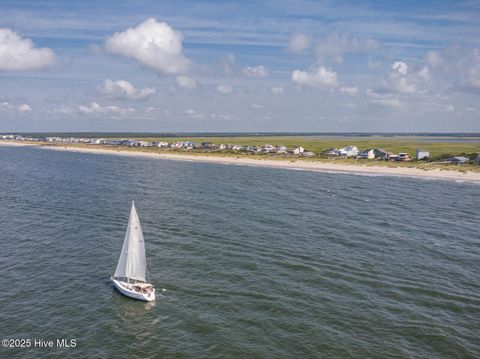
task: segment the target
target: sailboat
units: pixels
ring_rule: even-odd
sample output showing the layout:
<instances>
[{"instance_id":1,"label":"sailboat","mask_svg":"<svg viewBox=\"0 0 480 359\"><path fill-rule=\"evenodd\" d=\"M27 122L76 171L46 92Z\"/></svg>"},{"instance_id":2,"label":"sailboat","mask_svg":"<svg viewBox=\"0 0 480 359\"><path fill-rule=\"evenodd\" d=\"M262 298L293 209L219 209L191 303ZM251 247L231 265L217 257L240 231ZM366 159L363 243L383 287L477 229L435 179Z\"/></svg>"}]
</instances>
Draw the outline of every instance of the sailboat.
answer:
<instances>
[{"instance_id":1,"label":"sailboat","mask_svg":"<svg viewBox=\"0 0 480 359\"><path fill-rule=\"evenodd\" d=\"M114 274L111 279L115 287L121 294L138 300L151 301L155 301L155 288L149 283L148 276L144 238L139 218L133 200L132 204L128 225L119 260Z\"/></svg>"}]
</instances>

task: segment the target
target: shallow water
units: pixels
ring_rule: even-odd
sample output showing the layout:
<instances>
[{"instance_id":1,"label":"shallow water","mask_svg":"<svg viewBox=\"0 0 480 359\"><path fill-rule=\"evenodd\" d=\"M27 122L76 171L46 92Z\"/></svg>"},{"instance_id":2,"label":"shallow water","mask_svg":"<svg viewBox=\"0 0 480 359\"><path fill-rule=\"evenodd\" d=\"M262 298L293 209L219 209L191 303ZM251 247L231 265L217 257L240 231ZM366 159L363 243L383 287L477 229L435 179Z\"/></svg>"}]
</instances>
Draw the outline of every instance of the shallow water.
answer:
<instances>
[{"instance_id":1,"label":"shallow water","mask_svg":"<svg viewBox=\"0 0 480 359\"><path fill-rule=\"evenodd\" d=\"M51 151L38 148L0 148L0 323L1 338L76 339L76 348L42 348L0 349L0 358L17 354L29 358L77 356L95 358L115 357L144 358L281 358L355 357L360 358L475 358L480 356L480 185L393 177L373 177L179 161ZM117 264L128 219L131 200L135 200L145 234L150 278L157 288L157 302L148 304L123 297L114 290L108 279Z\"/></svg>"}]
</instances>

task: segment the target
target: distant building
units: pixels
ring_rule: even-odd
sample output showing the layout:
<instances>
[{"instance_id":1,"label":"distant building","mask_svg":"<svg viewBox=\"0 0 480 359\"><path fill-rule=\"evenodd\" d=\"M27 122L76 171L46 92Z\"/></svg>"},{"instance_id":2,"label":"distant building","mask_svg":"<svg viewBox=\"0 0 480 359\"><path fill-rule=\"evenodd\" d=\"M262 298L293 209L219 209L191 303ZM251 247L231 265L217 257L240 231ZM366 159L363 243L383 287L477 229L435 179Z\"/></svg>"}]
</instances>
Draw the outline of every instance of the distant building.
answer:
<instances>
[{"instance_id":1,"label":"distant building","mask_svg":"<svg viewBox=\"0 0 480 359\"><path fill-rule=\"evenodd\" d=\"M480 155L478 155L478 156L474 161L475 164L480 165Z\"/></svg>"},{"instance_id":2,"label":"distant building","mask_svg":"<svg viewBox=\"0 0 480 359\"><path fill-rule=\"evenodd\" d=\"M164 141L161 141L157 143L157 146L161 148L165 148L169 147L169 143Z\"/></svg>"},{"instance_id":3,"label":"distant building","mask_svg":"<svg viewBox=\"0 0 480 359\"><path fill-rule=\"evenodd\" d=\"M419 160L426 160L430 158L430 152L428 151L417 149L416 150L416 159Z\"/></svg>"},{"instance_id":4,"label":"distant building","mask_svg":"<svg viewBox=\"0 0 480 359\"><path fill-rule=\"evenodd\" d=\"M377 158L381 160L388 160L392 153L388 152L381 148L377 148L375 149L374 150L375 158Z\"/></svg>"},{"instance_id":5,"label":"distant building","mask_svg":"<svg viewBox=\"0 0 480 359\"><path fill-rule=\"evenodd\" d=\"M262 152L268 153L276 151L276 147L270 144L266 144L261 147Z\"/></svg>"},{"instance_id":6,"label":"distant building","mask_svg":"<svg viewBox=\"0 0 480 359\"><path fill-rule=\"evenodd\" d=\"M325 155L330 156L338 156L338 150L334 147L331 148L324 152Z\"/></svg>"},{"instance_id":7,"label":"distant building","mask_svg":"<svg viewBox=\"0 0 480 359\"><path fill-rule=\"evenodd\" d=\"M359 152L358 148L355 146L347 146L347 147L339 149L338 151L338 155L348 157L357 156Z\"/></svg>"},{"instance_id":8,"label":"distant building","mask_svg":"<svg viewBox=\"0 0 480 359\"><path fill-rule=\"evenodd\" d=\"M305 150L304 148L300 146L301 147L298 147L293 150L293 154L298 155L302 154L306 151Z\"/></svg>"},{"instance_id":9,"label":"distant building","mask_svg":"<svg viewBox=\"0 0 480 359\"><path fill-rule=\"evenodd\" d=\"M468 162L469 160L469 158L461 156L456 156L458 157L452 157L447 159L446 162L454 164L463 164Z\"/></svg>"},{"instance_id":10,"label":"distant building","mask_svg":"<svg viewBox=\"0 0 480 359\"><path fill-rule=\"evenodd\" d=\"M374 159L375 157L375 153L373 149L367 149L367 150L359 152L358 156L356 156L360 159Z\"/></svg>"},{"instance_id":11,"label":"distant building","mask_svg":"<svg viewBox=\"0 0 480 359\"><path fill-rule=\"evenodd\" d=\"M394 159L397 161L401 161L406 162L411 161L410 155L407 153L399 153L399 155Z\"/></svg>"}]
</instances>

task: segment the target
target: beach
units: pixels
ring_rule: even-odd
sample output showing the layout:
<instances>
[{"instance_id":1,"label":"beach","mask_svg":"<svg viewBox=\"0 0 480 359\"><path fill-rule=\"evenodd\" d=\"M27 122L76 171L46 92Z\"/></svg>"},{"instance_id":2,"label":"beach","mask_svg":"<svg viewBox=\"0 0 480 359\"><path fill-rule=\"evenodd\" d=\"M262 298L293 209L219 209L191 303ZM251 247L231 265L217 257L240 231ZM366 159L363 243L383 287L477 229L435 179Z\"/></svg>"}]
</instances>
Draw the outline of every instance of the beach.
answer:
<instances>
[{"instance_id":1,"label":"beach","mask_svg":"<svg viewBox=\"0 0 480 359\"><path fill-rule=\"evenodd\" d=\"M224 157L212 155L193 155L185 153L150 153L138 151L130 151L97 147L52 146L8 141L0 141L0 145L7 146L35 146L47 150L65 151L96 154L103 154L161 159L168 160L215 163L219 164L267 167L293 170L312 171L332 173L344 173L360 175L381 176L394 176L456 181L462 181L480 184L480 172L461 172L455 169L449 170L443 170L437 169L427 170L405 167L368 166L347 164L330 163L318 161L305 161L300 159L282 160L260 159L232 157Z\"/></svg>"}]
</instances>

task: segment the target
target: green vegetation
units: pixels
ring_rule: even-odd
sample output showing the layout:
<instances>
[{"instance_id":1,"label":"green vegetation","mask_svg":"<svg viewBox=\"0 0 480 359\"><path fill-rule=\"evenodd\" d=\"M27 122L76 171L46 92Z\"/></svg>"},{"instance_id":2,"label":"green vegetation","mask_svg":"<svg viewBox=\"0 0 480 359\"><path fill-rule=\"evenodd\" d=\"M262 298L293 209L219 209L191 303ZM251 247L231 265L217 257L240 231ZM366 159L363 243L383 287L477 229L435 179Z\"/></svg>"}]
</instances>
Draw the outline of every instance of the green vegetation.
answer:
<instances>
[{"instance_id":1,"label":"green vegetation","mask_svg":"<svg viewBox=\"0 0 480 359\"><path fill-rule=\"evenodd\" d=\"M317 155L312 157L302 157L284 154L249 154L244 152L228 150L223 151L198 149L190 150L178 149L164 149L156 147L95 146L95 148L132 152L183 154L198 156L235 157L239 158L264 159L295 162L299 161L335 163L366 166L407 167L428 170L435 169L465 172L469 171L480 172L480 166L471 163L458 165L435 162L453 156L465 156L473 160L480 151L480 142L449 142L454 138L450 137L444 141L438 137L429 142L430 137L384 137L380 136L360 137L291 136L213 137L133 137L127 136L128 138L152 142L164 141L169 142L186 141L199 143L206 142L218 144L237 144L247 146L261 146L265 144L278 145L284 145L290 148L301 146ZM417 148L431 152L431 161L394 162L388 161L347 159L334 157L326 158L318 155L333 147L339 148L354 144L361 150L372 148L382 148L386 151L395 153L408 152L415 159L415 152ZM41 143L46 146L75 147L90 147L93 145L56 143Z\"/></svg>"},{"instance_id":2,"label":"green vegetation","mask_svg":"<svg viewBox=\"0 0 480 359\"><path fill-rule=\"evenodd\" d=\"M414 159L416 148L429 151L433 160L454 156L458 156L467 154L480 153L480 142L476 143L458 142L439 142L443 140L436 138L435 142L425 141L431 139L423 137L416 138L408 137L382 137L378 136L364 137L328 137L272 136L258 137L253 137L143 137L139 137L134 139L149 141L159 141L174 142L179 141L204 142L232 144L237 144L247 146L260 146L265 144L278 145L284 145L290 148L301 146L307 150L319 154L333 147L339 148L351 145L355 145L361 150L372 148L382 148L387 151L395 153L404 152L409 153Z\"/></svg>"}]
</instances>

